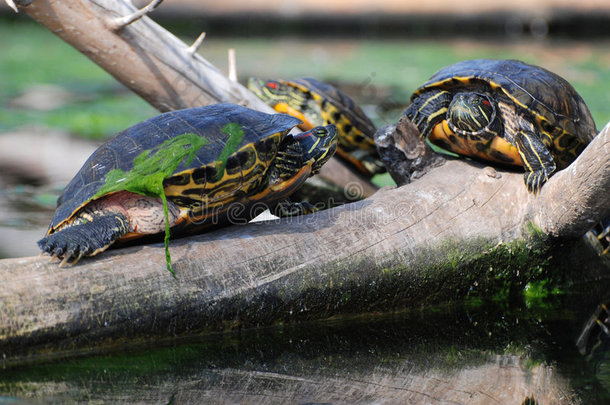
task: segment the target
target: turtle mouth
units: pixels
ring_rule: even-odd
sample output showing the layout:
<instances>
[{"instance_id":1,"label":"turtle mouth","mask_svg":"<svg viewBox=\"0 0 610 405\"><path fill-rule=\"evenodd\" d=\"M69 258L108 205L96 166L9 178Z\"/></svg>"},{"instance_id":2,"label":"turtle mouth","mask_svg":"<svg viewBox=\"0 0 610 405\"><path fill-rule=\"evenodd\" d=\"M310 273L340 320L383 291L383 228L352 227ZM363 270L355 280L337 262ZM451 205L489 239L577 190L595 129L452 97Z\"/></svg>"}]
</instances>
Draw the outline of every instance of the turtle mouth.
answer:
<instances>
[{"instance_id":1,"label":"turtle mouth","mask_svg":"<svg viewBox=\"0 0 610 405\"><path fill-rule=\"evenodd\" d=\"M303 132L292 136L296 140L306 139L305 138L312 136L312 131L310 130L305 132Z\"/></svg>"}]
</instances>

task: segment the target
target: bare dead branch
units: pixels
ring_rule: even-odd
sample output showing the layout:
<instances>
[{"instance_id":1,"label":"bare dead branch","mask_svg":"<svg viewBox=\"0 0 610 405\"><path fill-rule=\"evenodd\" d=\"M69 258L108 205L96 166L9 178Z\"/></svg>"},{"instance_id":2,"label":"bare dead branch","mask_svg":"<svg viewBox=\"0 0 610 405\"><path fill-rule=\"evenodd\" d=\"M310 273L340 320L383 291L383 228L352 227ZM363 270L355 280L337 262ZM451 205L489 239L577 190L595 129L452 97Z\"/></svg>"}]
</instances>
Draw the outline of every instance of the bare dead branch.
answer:
<instances>
[{"instance_id":1,"label":"bare dead branch","mask_svg":"<svg viewBox=\"0 0 610 405\"><path fill-rule=\"evenodd\" d=\"M237 71L236 62L235 49L229 47L228 52L228 79L234 82L237 82Z\"/></svg>"},{"instance_id":2,"label":"bare dead branch","mask_svg":"<svg viewBox=\"0 0 610 405\"><path fill-rule=\"evenodd\" d=\"M570 167L552 177L537 198L526 191L521 173L504 171L461 160L452 160L426 174L423 178L398 188L381 190L368 199L305 216L228 228L170 242L176 280L166 270L163 244L139 246L109 251L64 270L40 257L0 260L3 287L0 291L0 349L7 364L28 356L74 349L75 338L83 347L112 344L116 337L132 338L173 336L195 330L213 330L229 325L262 325L285 319L306 319L326 317L355 309L388 310L399 304L407 306L452 299L471 290L475 279L480 286L488 268L481 274L455 277L453 265L442 265L448 261L467 265L469 261L504 244L529 238L528 223L534 223L544 230L555 229L570 233L584 225L567 225L566 211L580 212L580 207L593 209L593 216L576 215L577 220L595 221L608 214L607 189L583 188L580 176L585 175L587 184L609 184L608 147L610 132L606 128ZM357 301L341 299L347 296L358 297ZM601 195L603 202L594 203Z\"/></svg>"},{"instance_id":3,"label":"bare dead branch","mask_svg":"<svg viewBox=\"0 0 610 405\"><path fill-rule=\"evenodd\" d=\"M206 32L202 32L195 41L188 49L187 52L192 55L194 55L198 51L201 46L206 35Z\"/></svg>"},{"instance_id":4,"label":"bare dead branch","mask_svg":"<svg viewBox=\"0 0 610 405\"><path fill-rule=\"evenodd\" d=\"M148 5L141 9L136 11L129 15L124 16L111 19L107 22L107 26L113 31L119 31L130 24L138 20L146 15L151 12L159 6L163 0L152 0Z\"/></svg>"}]
</instances>

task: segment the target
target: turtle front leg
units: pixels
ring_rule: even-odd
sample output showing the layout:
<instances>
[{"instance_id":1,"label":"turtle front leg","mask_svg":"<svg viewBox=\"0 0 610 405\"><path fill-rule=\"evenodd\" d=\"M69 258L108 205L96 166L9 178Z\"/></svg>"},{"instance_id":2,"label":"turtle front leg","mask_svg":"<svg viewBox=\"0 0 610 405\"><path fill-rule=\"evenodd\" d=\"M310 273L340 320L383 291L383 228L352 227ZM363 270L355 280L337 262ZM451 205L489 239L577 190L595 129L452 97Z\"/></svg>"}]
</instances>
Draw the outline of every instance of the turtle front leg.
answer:
<instances>
[{"instance_id":1,"label":"turtle front leg","mask_svg":"<svg viewBox=\"0 0 610 405\"><path fill-rule=\"evenodd\" d=\"M534 133L520 131L516 137L516 144L520 155L524 163L525 172L524 175L524 181L529 192L536 194L540 191L541 187L555 170L556 166L550 154L541 141Z\"/></svg>"},{"instance_id":2,"label":"turtle front leg","mask_svg":"<svg viewBox=\"0 0 610 405\"><path fill-rule=\"evenodd\" d=\"M421 95L414 99L411 105L406 109L405 114L419 130L423 138L427 138L437 124L446 118L446 114L452 99L452 95L448 92L443 90L431 90Z\"/></svg>"},{"instance_id":3,"label":"turtle front leg","mask_svg":"<svg viewBox=\"0 0 610 405\"><path fill-rule=\"evenodd\" d=\"M505 135L508 141L512 139L517 147L520 156L523 162L525 171L524 176L524 181L529 192L536 194L539 192L542 186L556 169L555 163L549 151L542 141L538 131L530 121L514 112L514 110L501 102L500 108L504 116L505 130Z\"/></svg>"},{"instance_id":4,"label":"turtle front leg","mask_svg":"<svg viewBox=\"0 0 610 405\"><path fill-rule=\"evenodd\" d=\"M125 235L130 231L130 225L129 220L126 215L119 213L111 213L95 217L90 221L83 221L79 224L68 226L41 239L38 244L42 251L53 257L62 258L61 267L70 261L74 264L84 256L91 256L99 253L105 250L113 243Z\"/></svg>"},{"instance_id":5,"label":"turtle front leg","mask_svg":"<svg viewBox=\"0 0 610 405\"><path fill-rule=\"evenodd\" d=\"M297 174L299 170L303 167L303 151L300 143L297 142L289 144L282 150L278 151L275 162L275 166L278 177L283 179L290 178Z\"/></svg>"}]
</instances>

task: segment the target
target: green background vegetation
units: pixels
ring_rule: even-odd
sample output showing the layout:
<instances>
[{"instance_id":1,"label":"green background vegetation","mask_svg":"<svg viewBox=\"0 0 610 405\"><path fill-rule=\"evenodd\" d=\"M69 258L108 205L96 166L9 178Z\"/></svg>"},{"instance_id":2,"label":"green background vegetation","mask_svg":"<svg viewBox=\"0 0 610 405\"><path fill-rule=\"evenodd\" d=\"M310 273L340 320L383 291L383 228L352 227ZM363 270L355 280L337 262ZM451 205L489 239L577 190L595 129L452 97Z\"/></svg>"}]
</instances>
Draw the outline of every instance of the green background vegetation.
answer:
<instances>
[{"instance_id":1,"label":"green background vegetation","mask_svg":"<svg viewBox=\"0 0 610 405\"><path fill-rule=\"evenodd\" d=\"M441 67L465 59L485 57L498 58L516 58L543 66L563 76L574 85L588 104L600 129L610 120L610 57L604 42L587 43L572 41L477 42L461 39L438 42L422 40L387 40L381 41L333 39L285 39L215 38L213 33L206 38L200 54L226 72L227 48L236 48L238 74L243 83L250 75L265 77L284 77L311 76L338 84L366 108L367 112L380 126L395 121L408 102L412 91ZM65 129L79 136L98 139L111 136L118 131L156 114L155 110L137 96L129 92L112 77L88 59L42 27L34 23L0 20L0 47L2 54L0 61L0 103L0 133L30 124ZM63 107L49 111L40 111L11 107L10 100L38 84L54 84L67 90L73 95ZM193 38L184 38L187 43Z\"/></svg>"}]
</instances>

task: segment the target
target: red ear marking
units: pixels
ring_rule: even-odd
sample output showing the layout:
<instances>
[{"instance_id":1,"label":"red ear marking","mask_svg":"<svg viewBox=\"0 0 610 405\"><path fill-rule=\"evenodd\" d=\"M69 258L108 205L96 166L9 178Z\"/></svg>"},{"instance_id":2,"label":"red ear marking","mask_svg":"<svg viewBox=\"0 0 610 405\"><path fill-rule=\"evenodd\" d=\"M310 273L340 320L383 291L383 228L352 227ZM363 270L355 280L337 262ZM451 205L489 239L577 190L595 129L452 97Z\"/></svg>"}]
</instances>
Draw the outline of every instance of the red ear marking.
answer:
<instances>
[{"instance_id":1,"label":"red ear marking","mask_svg":"<svg viewBox=\"0 0 610 405\"><path fill-rule=\"evenodd\" d=\"M278 84L275 82L268 82L267 81L266 86L271 89L276 90L278 89Z\"/></svg>"},{"instance_id":2,"label":"red ear marking","mask_svg":"<svg viewBox=\"0 0 610 405\"><path fill-rule=\"evenodd\" d=\"M489 100L485 99L483 100L483 104L488 105L486 106L491 106L491 104Z\"/></svg>"},{"instance_id":3,"label":"red ear marking","mask_svg":"<svg viewBox=\"0 0 610 405\"><path fill-rule=\"evenodd\" d=\"M299 134L293 136L295 140L296 139L301 139L306 138L312 135L313 131L314 130L308 130L310 131L303 132Z\"/></svg>"}]
</instances>

